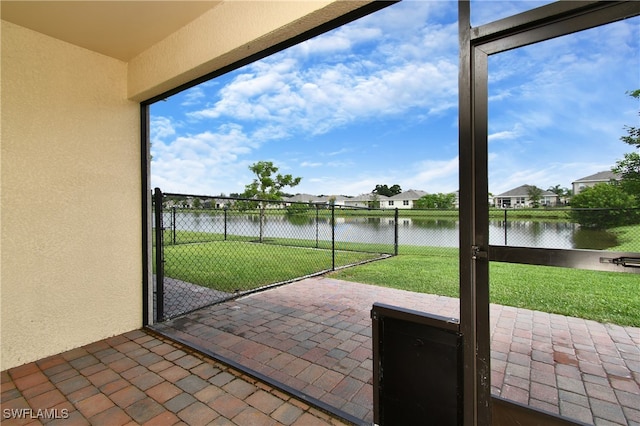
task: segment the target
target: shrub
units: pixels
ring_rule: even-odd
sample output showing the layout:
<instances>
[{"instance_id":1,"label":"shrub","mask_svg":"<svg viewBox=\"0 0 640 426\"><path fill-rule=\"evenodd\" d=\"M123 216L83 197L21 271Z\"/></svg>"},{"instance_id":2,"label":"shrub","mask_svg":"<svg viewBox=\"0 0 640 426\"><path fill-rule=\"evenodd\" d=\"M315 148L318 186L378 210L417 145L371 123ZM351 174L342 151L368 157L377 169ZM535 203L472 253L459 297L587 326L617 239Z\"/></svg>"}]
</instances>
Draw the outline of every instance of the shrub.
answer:
<instances>
[{"instance_id":1,"label":"shrub","mask_svg":"<svg viewBox=\"0 0 640 426\"><path fill-rule=\"evenodd\" d=\"M588 228L603 229L635 223L639 220L637 209L630 208L635 205L635 197L627 193L616 184L601 183L594 186L586 188L572 198L571 203L571 218L582 226Z\"/></svg>"}]
</instances>

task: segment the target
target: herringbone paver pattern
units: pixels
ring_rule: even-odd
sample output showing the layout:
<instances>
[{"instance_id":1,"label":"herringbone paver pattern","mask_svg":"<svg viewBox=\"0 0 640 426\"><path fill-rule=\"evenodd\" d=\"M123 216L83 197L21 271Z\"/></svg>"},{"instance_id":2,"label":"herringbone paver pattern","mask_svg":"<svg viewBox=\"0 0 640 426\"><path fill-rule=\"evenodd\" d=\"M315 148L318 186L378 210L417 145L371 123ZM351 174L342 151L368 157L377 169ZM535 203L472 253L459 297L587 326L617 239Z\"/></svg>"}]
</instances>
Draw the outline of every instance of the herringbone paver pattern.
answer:
<instances>
[{"instance_id":1,"label":"herringbone paver pattern","mask_svg":"<svg viewBox=\"0 0 640 426\"><path fill-rule=\"evenodd\" d=\"M344 423L296 399L236 371L195 353L180 345L143 331L134 331L2 372L1 396L3 425L175 425L288 425L297 426L320 425L343 425Z\"/></svg>"},{"instance_id":2,"label":"herringbone paver pattern","mask_svg":"<svg viewBox=\"0 0 640 426\"><path fill-rule=\"evenodd\" d=\"M458 317L459 299L410 292L324 278L312 278L203 309L160 325L161 332L187 340L264 374L365 421L373 420L372 351L370 309L375 301L450 317ZM640 425L640 328L624 327L491 304L492 392L496 395L589 424Z\"/></svg>"}]
</instances>

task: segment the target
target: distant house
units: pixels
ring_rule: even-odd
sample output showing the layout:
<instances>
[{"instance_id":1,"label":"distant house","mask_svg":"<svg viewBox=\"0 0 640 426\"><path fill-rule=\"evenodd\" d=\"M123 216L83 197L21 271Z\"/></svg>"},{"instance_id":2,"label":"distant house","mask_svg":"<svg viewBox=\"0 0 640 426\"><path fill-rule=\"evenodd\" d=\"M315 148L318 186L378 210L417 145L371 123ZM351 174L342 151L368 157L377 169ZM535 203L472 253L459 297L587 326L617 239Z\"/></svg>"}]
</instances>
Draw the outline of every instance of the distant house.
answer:
<instances>
[{"instance_id":1,"label":"distant house","mask_svg":"<svg viewBox=\"0 0 640 426\"><path fill-rule=\"evenodd\" d=\"M591 187L599 183L607 183L612 181L616 181L620 180L620 176L612 171L603 171L577 180L572 182L572 186L573 194L576 195L581 192L584 188Z\"/></svg>"},{"instance_id":2,"label":"distant house","mask_svg":"<svg viewBox=\"0 0 640 426\"><path fill-rule=\"evenodd\" d=\"M497 208L515 208L532 207L532 203L529 194L529 190L533 185L523 185L505 192L494 197L494 203ZM543 190L539 201L541 206L557 206L559 199L558 195L549 191Z\"/></svg>"},{"instance_id":3,"label":"distant house","mask_svg":"<svg viewBox=\"0 0 640 426\"><path fill-rule=\"evenodd\" d=\"M203 201L202 206L206 209L221 209L230 206L233 202L233 200L221 198L220 199L214 198L210 198Z\"/></svg>"},{"instance_id":4,"label":"distant house","mask_svg":"<svg viewBox=\"0 0 640 426\"><path fill-rule=\"evenodd\" d=\"M297 194L286 199L287 202L297 202L326 205L333 204L337 206L341 206L359 208L369 208L374 207L378 208L401 209L413 209L415 201L428 194L427 192L419 190L409 190L389 197L372 193L367 193L352 197L344 196L316 196L309 194ZM456 207L458 198L456 192Z\"/></svg>"},{"instance_id":5,"label":"distant house","mask_svg":"<svg viewBox=\"0 0 640 426\"><path fill-rule=\"evenodd\" d=\"M341 206L346 205L346 201L350 198L342 195L331 195L329 196L323 195L315 197L315 201L312 203L319 204Z\"/></svg>"},{"instance_id":6,"label":"distant house","mask_svg":"<svg viewBox=\"0 0 640 426\"><path fill-rule=\"evenodd\" d=\"M347 207L366 208L372 207L377 208L384 208L386 203L389 198L383 195L378 195L371 193L366 194L361 194L357 196L344 199L344 203L343 205ZM377 201L380 205L373 205Z\"/></svg>"},{"instance_id":7,"label":"distant house","mask_svg":"<svg viewBox=\"0 0 640 426\"><path fill-rule=\"evenodd\" d=\"M286 198L286 202L294 202L312 204L324 205L328 205L332 204L338 206L345 205L345 201L350 198L340 195L336 196L317 196L309 194L297 194L293 196Z\"/></svg>"},{"instance_id":8,"label":"distant house","mask_svg":"<svg viewBox=\"0 0 640 426\"><path fill-rule=\"evenodd\" d=\"M300 193L290 197L286 197L286 201L291 202L312 204L317 202L318 197L310 194Z\"/></svg>"},{"instance_id":9,"label":"distant house","mask_svg":"<svg viewBox=\"0 0 640 426\"><path fill-rule=\"evenodd\" d=\"M408 209L413 209L415 201L428 194L427 192L419 190L414 190L410 189L401 193L388 198L387 202L385 207L389 208Z\"/></svg>"}]
</instances>

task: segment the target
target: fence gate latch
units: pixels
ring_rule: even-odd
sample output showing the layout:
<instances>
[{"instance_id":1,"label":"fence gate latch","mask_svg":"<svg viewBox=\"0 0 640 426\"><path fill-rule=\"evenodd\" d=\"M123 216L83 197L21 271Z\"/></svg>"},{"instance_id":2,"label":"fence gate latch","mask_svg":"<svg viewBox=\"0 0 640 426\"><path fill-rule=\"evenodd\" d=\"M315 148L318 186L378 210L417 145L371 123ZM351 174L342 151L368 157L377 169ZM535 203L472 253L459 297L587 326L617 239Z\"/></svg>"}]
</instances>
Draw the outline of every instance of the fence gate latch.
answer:
<instances>
[{"instance_id":1,"label":"fence gate latch","mask_svg":"<svg viewBox=\"0 0 640 426\"><path fill-rule=\"evenodd\" d=\"M610 258L600 257L600 263L609 263L625 267L640 267L640 257L626 257Z\"/></svg>"},{"instance_id":2,"label":"fence gate latch","mask_svg":"<svg viewBox=\"0 0 640 426\"><path fill-rule=\"evenodd\" d=\"M487 259L488 258L488 254L486 251L480 250L480 248L479 247L474 245L473 247L472 245L472 259L476 260L479 258Z\"/></svg>"}]
</instances>

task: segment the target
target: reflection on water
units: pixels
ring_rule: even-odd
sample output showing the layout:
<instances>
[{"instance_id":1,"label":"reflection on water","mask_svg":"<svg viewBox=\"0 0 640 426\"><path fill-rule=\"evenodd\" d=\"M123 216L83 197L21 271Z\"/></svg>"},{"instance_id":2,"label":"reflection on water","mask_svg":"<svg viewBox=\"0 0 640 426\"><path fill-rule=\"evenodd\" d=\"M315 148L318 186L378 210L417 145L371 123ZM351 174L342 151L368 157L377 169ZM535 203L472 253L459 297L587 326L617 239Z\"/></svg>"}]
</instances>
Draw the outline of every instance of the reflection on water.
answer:
<instances>
[{"instance_id":1,"label":"reflection on water","mask_svg":"<svg viewBox=\"0 0 640 426\"><path fill-rule=\"evenodd\" d=\"M604 250L616 246L618 243L615 235L603 230L583 229L578 229L573 235L573 243L575 248L584 249Z\"/></svg>"},{"instance_id":2,"label":"reflection on water","mask_svg":"<svg viewBox=\"0 0 640 426\"><path fill-rule=\"evenodd\" d=\"M578 224L564 222L510 221L492 220L489 224L490 244L529 247L569 249L606 249L616 245L616 237L608 232L582 229ZM398 221L398 241L400 245L414 245L452 247L458 247L459 220L438 218L407 218L400 217ZM268 214L265 219L264 237L330 240L332 234L330 225L331 219L325 216L317 218L313 215L278 215ZM393 243L395 225L393 216L387 217L335 217L335 236L337 241L347 242L380 243ZM222 233L225 227L223 214L204 214L193 212L176 212L175 229L205 232ZM226 228L229 234L248 236L259 235L259 214L228 214ZM171 213L166 213L164 219L166 228L173 228Z\"/></svg>"}]
</instances>

